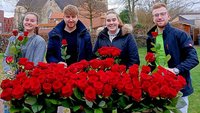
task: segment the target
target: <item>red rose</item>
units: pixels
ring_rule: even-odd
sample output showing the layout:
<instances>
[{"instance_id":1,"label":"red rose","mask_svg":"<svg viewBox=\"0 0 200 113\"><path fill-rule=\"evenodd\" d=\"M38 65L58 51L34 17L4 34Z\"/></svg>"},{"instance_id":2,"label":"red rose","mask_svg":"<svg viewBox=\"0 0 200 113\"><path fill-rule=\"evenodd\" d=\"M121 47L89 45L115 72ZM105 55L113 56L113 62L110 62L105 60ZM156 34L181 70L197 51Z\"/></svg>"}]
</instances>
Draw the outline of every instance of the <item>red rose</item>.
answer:
<instances>
[{"instance_id":1,"label":"red rose","mask_svg":"<svg viewBox=\"0 0 200 113\"><path fill-rule=\"evenodd\" d=\"M66 46L67 44L67 40L66 39L62 39L62 42L61 42L63 46Z\"/></svg>"},{"instance_id":2,"label":"red rose","mask_svg":"<svg viewBox=\"0 0 200 113\"><path fill-rule=\"evenodd\" d=\"M155 98L159 96L160 92L160 90L159 86L158 86L154 84L152 85L148 88L148 92L150 96L150 97Z\"/></svg>"},{"instance_id":3,"label":"red rose","mask_svg":"<svg viewBox=\"0 0 200 113\"><path fill-rule=\"evenodd\" d=\"M20 35L18 38L19 41L21 41L25 38L24 37Z\"/></svg>"},{"instance_id":4,"label":"red rose","mask_svg":"<svg viewBox=\"0 0 200 113\"><path fill-rule=\"evenodd\" d=\"M50 94L52 90L52 85L49 83L44 83L42 86L45 94Z\"/></svg>"},{"instance_id":5,"label":"red rose","mask_svg":"<svg viewBox=\"0 0 200 113\"><path fill-rule=\"evenodd\" d=\"M13 56L7 56L6 59L6 63L9 64L14 62Z\"/></svg>"},{"instance_id":6,"label":"red rose","mask_svg":"<svg viewBox=\"0 0 200 113\"><path fill-rule=\"evenodd\" d=\"M96 90L96 92L99 96L102 92L104 84L102 82L98 82L98 81L94 83L94 87Z\"/></svg>"},{"instance_id":7,"label":"red rose","mask_svg":"<svg viewBox=\"0 0 200 113\"><path fill-rule=\"evenodd\" d=\"M133 64L133 65L129 67L129 73L132 78L138 78L139 72L139 66L137 64Z\"/></svg>"},{"instance_id":8,"label":"red rose","mask_svg":"<svg viewBox=\"0 0 200 113\"><path fill-rule=\"evenodd\" d=\"M12 88L7 88L3 90L0 96L0 98L4 100L9 101L12 99Z\"/></svg>"},{"instance_id":9,"label":"red rose","mask_svg":"<svg viewBox=\"0 0 200 113\"><path fill-rule=\"evenodd\" d=\"M55 81L53 84L53 89L55 93L57 93L61 91L63 84L59 81Z\"/></svg>"},{"instance_id":10,"label":"red rose","mask_svg":"<svg viewBox=\"0 0 200 113\"><path fill-rule=\"evenodd\" d=\"M149 66L143 65L142 68L141 73L146 73L147 74L151 72L151 68Z\"/></svg>"},{"instance_id":11,"label":"red rose","mask_svg":"<svg viewBox=\"0 0 200 113\"><path fill-rule=\"evenodd\" d=\"M28 35L28 31L24 31L24 36L27 37Z\"/></svg>"},{"instance_id":12,"label":"red rose","mask_svg":"<svg viewBox=\"0 0 200 113\"><path fill-rule=\"evenodd\" d=\"M77 83L78 88L80 88L83 92L85 89L88 85L87 80L81 79L82 80L78 80Z\"/></svg>"},{"instance_id":13,"label":"red rose","mask_svg":"<svg viewBox=\"0 0 200 113\"><path fill-rule=\"evenodd\" d=\"M30 83L30 79L26 79L23 83L22 85L25 91L26 92L30 92L30 86L31 88Z\"/></svg>"},{"instance_id":14,"label":"red rose","mask_svg":"<svg viewBox=\"0 0 200 113\"><path fill-rule=\"evenodd\" d=\"M155 61L155 57L154 53L150 52L148 52L145 57L145 60L148 62L154 62Z\"/></svg>"},{"instance_id":15,"label":"red rose","mask_svg":"<svg viewBox=\"0 0 200 113\"><path fill-rule=\"evenodd\" d=\"M22 86L20 85L19 85L15 87L12 92L12 96L16 99L21 99L24 95L24 90Z\"/></svg>"},{"instance_id":16,"label":"red rose","mask_svg":"<svg viewBox=\"0 0 200 113\"><path fill-rule=\"evenodd\" d=\"M84 94L85 98L89 101L94 101L96 98L96 92L94 88L90 86L86 88L84 92Z\"/></svg>"},{"instance_id":17,"label":"red rose","mask_svg":"<svg viewBox=\"0 0 200 113\"><path fill-rule=\"evenodd\" d=\"M110 97L110 96L112 93L112 89L111 85L107 84L105 85L104 86L102 94L103 97Z\"/></svg>"},{"instance_id":18,"label":"red rose","mask_svg":"<svg viewBox=\"0 0 200 113\"><path fill-rule=\"evenodd\" d=\"M38 95L41 91L41 85L38 79L39 78L31 78L30 81L30 90L33 96L34 95Z\"/></svg>"},{"instance_id":19,"label":"red rose","mask_svg":"<svg viewBox=\"0 0 200 113\"><path fill-rule=\"evenodd\" d=\"M125 85L125 93L129 96L131 96L133 91L132 90L134 89L132 84L130 83L129 83Z\"/></svg>"},{"instance_id":20,"label":"red rose","mask_svg":"<svg viewBox=\"0 0 200 113\"><path fill-rule=\"evenodd\" d=\"M32 70L34 67L34 63L32 62L27 62L25 65L25 70Z\"/></svg>"},{"instance_id":21,"label":"red rose","mask_svg":"<svg viewBox=\"0 0 200 113\"><path fill-rule=\"evenodd\" d=\"M1 88L4 89L8 88L12 88L12 81L8 79L6 79L2 81L1 84Z\"/></svg>"},{"instance_id":22,"label":"red rose","mask_svg":"<svg viewBox=\"0 0 200 113\"><path fill-rule=\"evenodd\" d=\"M155 39L157 37L158 33L159 32L151 32L151 34Z\"/></svg>"},{"instance_id":23,"label":"red rose","mask_svg":"<svg viewBox=\"0 0 200 113\"><path fill-rule=\"evenodd\" d=\"M27 58L19 58L18 64L21 65L25 65L28 60Z\"/></svg>"},{"instance_id":24,"label":"red rose","mask_svg":"<svg viewBox=\"0 0 200 113\"><path fill-rule=\"evenodd\" d=\"M13 30L12 32L14 36L17 36L18 34L18 30Z\"/></svg>"},{"instance_id":25,"label":"red rose","mask_svg":"<svg viewBox=\"0 0 200 113\"><path fill-rule=\"evenodd\" d=\"M65 97L70 97L73 93L73 89L71 85L67 85L63 87L62 86L61 95Z\"/></svg>"},{"instance_id":26,"label":"red rose","mask_svg":"<svg viewBox=\"0 0 200 113\"><path fill-rule=\"evenodd\" d=\"M139 102L141 100L142 96L142 90L139 88L133 88L132 93L132 95L131 95L135 101Z\"/></svg>"}]
</instances>

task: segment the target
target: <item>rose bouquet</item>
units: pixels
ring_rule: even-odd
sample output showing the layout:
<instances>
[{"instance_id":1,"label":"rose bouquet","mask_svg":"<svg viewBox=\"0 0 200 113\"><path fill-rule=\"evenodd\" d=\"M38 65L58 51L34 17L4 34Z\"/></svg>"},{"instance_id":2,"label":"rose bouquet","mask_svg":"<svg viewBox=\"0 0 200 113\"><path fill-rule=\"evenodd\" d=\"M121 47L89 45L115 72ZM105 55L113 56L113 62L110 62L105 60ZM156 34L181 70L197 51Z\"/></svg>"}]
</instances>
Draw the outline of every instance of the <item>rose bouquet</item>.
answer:
<instances>
[{"instance_id":1,"label":"rose bouquet","mask_svg":"<svg viewBox=\"0 0 200 113\"><path fill-rule=\"evenodd\" d=\"M26 61L20 63L21 71L17 74L15 79L11 80L6 79L1 83L1 87L3 90L1 94L1 98L7 101L10 101L11 105L10 112L16 112L51 113L55 113L59 105L71 109L71 111L79 113L83 111L87 113L103 113L116 112L120 113L141 112L148 110L155 112L163 112L176 111L176 104L178 96L178 92L184 87L185 81L183 77L174 75L174 74L161 67L154 73L150 73L150 67L146 66L143 66L141 71L139 71L139 65L132 65L127 71L126 66L117 64L115 63L113 58L106 58L102 60L98 59L94 59L90 61L83 60L73 64L66 68L62 65L53 63L49 64L40 62L37 66L33 67Z\"/></svg>"},{"instance_id":2,"label":"rose bouquet","mask_svg":"<svg viewBox=\"0 0 200 113\"><path fill-rule=\"evenodd\" d=\"M28 40L28 32L26 32L26 31L21 34L19 34L17 30L15 30L11 33L13 33L14 40L10 40L9 45L9 56L6 57L6 62L9 66L10 65L11 70L14 74L18 69L18 67L17 63L20 57L22 57L22 53L21 50L22 46L26 44ZM13 78L13 76L9 76L12 78Z\"/></svg>"}]
</instances>

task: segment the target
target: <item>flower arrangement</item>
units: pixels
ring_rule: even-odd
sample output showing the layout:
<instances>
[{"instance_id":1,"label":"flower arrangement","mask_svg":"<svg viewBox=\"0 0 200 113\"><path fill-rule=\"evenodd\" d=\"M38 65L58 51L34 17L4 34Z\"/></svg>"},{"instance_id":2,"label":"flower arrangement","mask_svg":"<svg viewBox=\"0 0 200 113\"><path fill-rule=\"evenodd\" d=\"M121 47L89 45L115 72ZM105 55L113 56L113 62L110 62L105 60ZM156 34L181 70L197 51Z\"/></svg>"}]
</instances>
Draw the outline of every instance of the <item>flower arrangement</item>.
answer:
<instances>
[{"instance_id":1,"label":"flower arrangement","mask_svg":"<svg viewBox=\"0 0 200 113\"><path fill-rule=\"evenodd\" d=\"M141 112L148 110L155 112L171 112L170 111L177 112L176 105L178 97L180 96L178 92L185 86L186 82L182 76L177 76L160 66L155 73L150 73L150 68L146 65L142 67L141 71L139 71L139 66L134 64L126 71L126 66L117 64L115 63L113 58L106 58L102 60L98 59L94 59L90 61L83 60L73 64L66 68L62 65L53 63L49 64L41 62L36 66L31 66L29 62L23 59L18 63L22 69L16 76L16 78L12 80L6 79L2 81L1 86L3 90L0 98L10 102L11 104L10 112L26 112L41 113L45 112L50 113L55 113L59 105L71 109L72 112L80 113L80 111L84 111L86 113L99 113L116 112L120 113Z\"/></svg>"}]
</instances>

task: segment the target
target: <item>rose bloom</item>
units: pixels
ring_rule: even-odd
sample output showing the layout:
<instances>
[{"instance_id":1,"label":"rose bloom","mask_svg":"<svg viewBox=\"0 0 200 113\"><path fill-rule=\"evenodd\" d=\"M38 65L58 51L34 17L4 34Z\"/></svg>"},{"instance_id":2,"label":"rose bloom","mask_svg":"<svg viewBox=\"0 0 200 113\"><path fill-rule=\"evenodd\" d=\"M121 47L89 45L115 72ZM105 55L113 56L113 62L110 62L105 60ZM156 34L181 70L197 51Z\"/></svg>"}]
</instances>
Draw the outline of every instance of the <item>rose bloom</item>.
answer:
<instances>
[{"instance_id":1,"label":"rose bloom","mask_svg":"<svg viewBox=\"0 0 200 113\"><path fill-rule=\"evenodd\" d=\"M28 35L28 31L24 31L24 36L27 37Z\"/></svg>"},{"instance_id":2,"label":"rose bloom","mask_svg":"<svg viewBox=\"0 0 200 113\"><path fill-rule=\"evenodd\" d=\"M151 32L152 35L155 39L157 37L158 33L159 32Z\"/></svg>"},{"instance_id":3,"label":"rose bloom","mask_svg":"<svg viewBox=\"0 0 200 113\"><path fill-rule=\"evenodd\" d=\"M12 32L14 36L17 36L18 34L18 30L13 30Z\"/></svg>"},{"instance_id":4,"label":"rose bloom","mask_svg":"<svg viewBox=\"0 0 200 113\"><path fill-rule=\"evenodd\" d=\"M86 88L84 92L84 94L85 98L89 101L94 101L96 98L96 92L94 88L90 86Z\"/></svg>"},{"instance_id":5,"label":"rose bloom","mask_svg":"<svg viewBox=\"0 0 200 113\"><path fill-rule=\"evenodd\" d=\"M28 60L27 58L20 58L18 62L19 65L25 65Z\"/></svg>"},{"instance_id":6,"label":"rose bloom","mask_svg":"<svg viewBox=\"0 0 200 113\"><path fill-rule=\"evenodd\" d=\"M21 99L24 95L24 90L22 86L20 85L19 85L15 87L12 92L12 96L16 99Z\"/></svg>"},{"instance_id":7,"label":"rose bloom","mask_svg":"<svg viewBox=\"0 0 200 113\"><path fill-rule=\"evenodd\" d=\"M14 62L13 56L7 56L6 59L6 63L9 64Z\"/></svg>"},{"instance_id":8,"label":"rose bloom","mask_svg":"<svg viewBox=\"0 0 200 113\"><path fill-rule=\"evenodd\" d=\"M155 57L154 53L150 52L148 52L145 57L145 60L148 62L154 62L156 58Z\"/></svg>"},{"instance_id":9,"label":"rose bloom","mask_svg":"<svg viewBox=\"0 0 200 113\"><path fill-rule=\"evenodd\" d=\"M25 38L23 36L19 36L17 39L20 41L21 41Z\"/></svg>"},{"instance_id":10,"label":"rose bloom","mask_svg":"<svg viewBox=\"0 0 200 113\"><path fill-rule=\"evenodd\" d=\"M63 46L66 46L67 44L67 40L66 39L62 39L62 42L61 42Z\"/></svg>"},{"instance_id":11,"label":"rose bloom","mask_svg":"<svg viewBox=\"0 0 200 113\"><path fill-rule=\"evenodd\" d=\"M111 85L107 84L106 84L103 89L103 93L102 91L103 95L103 97L110 97L110 96L112 93L112 89Z\"/></svg>"}]
</instances>

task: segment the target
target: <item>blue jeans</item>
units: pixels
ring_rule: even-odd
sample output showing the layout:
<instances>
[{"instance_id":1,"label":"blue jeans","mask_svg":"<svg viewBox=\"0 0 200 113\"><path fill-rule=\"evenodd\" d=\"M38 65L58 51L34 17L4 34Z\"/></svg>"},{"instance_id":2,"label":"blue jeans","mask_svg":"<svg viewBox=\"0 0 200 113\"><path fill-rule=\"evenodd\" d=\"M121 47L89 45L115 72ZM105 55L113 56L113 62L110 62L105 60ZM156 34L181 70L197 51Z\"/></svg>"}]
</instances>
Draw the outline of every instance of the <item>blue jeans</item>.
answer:
<instances>
[{"instance_id":1,"label":"blue jeans","mask_svg":"<svg viewBox=\"0 0 200 113\"><path fill-rule=\"evenodd\" d=\"M6 105L4 105L4 113L11 113L9 111L9 107Z\"/></svg>"}]
</instances>

